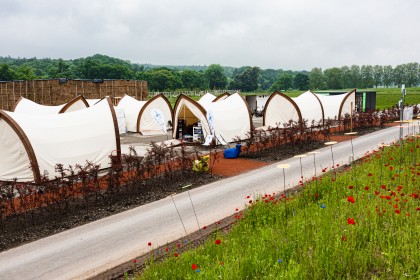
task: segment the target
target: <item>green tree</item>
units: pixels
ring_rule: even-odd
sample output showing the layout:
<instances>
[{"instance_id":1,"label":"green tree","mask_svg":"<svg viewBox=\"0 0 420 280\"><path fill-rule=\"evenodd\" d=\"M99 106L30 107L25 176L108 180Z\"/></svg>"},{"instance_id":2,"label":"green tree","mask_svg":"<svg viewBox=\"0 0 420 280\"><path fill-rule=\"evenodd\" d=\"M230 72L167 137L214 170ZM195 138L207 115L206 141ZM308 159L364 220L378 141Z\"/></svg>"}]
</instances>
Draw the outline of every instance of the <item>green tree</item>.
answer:
<instances>
[{"instance_id":1,"label":"green tree","mask_svg":"<svg viewBox=\"0 0 420 280\"><path fill-rule=\"evenodd\" d=\"M235 76L233 81L231 82L230 87L232 89L238 89L244 92L249 92L254 91L258 89L258 80L260 72L260 68L256 67L251 67L253 68L248 68L242 73Z\"/></svg>"},{"instance_id":2,"label":"green tree","mask_svg":"<svg viewBox=\"0 0 420 280\"><path fill-rule=\"evenodd\" d=\"M365 88L372 88L374 84L374 76L373 67L370 65L362 65L360 70L361 76L362 87Z\"/></svg>"},{"instance_id":3,"label":"green tree","mask_svg":"<svg viewBox=\"0 0 420 280\"><path fill-rule=\"evenodd\" d=\"M281 74L277 81L271 86L270 90L273 91L278 91L287 90L293 87L293 77L292 75L287 73L282 73L284 74Z\"/></svg>"},{"instance_id":4,"label":"green tree","mask_svg":"<svg viewBox=\"0 0 420 280\"><path fill-rule=\"evenodd\" d=\"M393 69L391 65L388 65L383 67L383 85L387 87L387 88L391 85L393 84Z\"/></svg>"},{"instance_id":5,"label":"green tree","mask_svg":"<svg viewBox=\"0 0 420 280\"><path fill-rule=\"evenodd\" d=\"M405 74L404 72L405 70L403 65L398 65L394 68L393 73L393 81L396 86L397 84L397 87L400 87L402 83L403 84L404 84Z\"/></svg>"},{"instance_id":6,"label":"green tree","mask_svg":"<svg viewBox=\"0 0 420 280\"><path fill-rule=\"evenodd\" d=\"M303 73L299 73L295 75L293 79L293 86L295 89L302 90L308 90L309 88L309 79L308 75L302 74Z\"/></svg>"},{"instance_id":7,"label":"green tree","mask_svg":"<svg viewBox=\"0 0 420 280\"><path fill-rule=\"evenodd\" d=\"M223 68L220 65L216 64L211 64L207 69L204 74L206 78L208 83L208 87L211 89L222 89L226 88L227 82L227 78L224 74Z\"/></svg>"},{"instance_id":8,"label":"green tree","mask_svg":"<svg viewBox=\"0 0 420 280\"><path fill-rule=\"evenodd\" d=\"M146 80L147 80L149 85L149 89L159 91L171 91L182 88L182 83L180 77L177 75L172 71L166 68L157 68L147 72Z\"/></svg>"},{"instance_id":9,"label":"green tree","mask_svg":"<svg viewBox=\"0 0 420 280\"><path fill-rule=\"evenodd\" d=\"M309 84L311 89L316 90L321 89L325 89L325 85L323 72L321 68L314 68L310 71L309 76Z\"/></svg>"},{"instance_id":10,"label":"green tree","mask_svg":"<svg viewBox=\"0 0 420 280\"><path fill-rule=\"evenodd\" d=\"M191 90L200 89L205 89L205 80L203 72L200 72L192 70L184 70L179 73L182 84L182 88L188 89Z\"/></svg>"},{"instance_id":11,"label":"green tree","mask_svg":"<svg viewBox=\"0 0 420 280\"><path fill-rule=\"evenodd\" d=\"M343 88L342 79L342 74L340 68L334 67L335 68L330 68L325 70L324 73L325 80L327 88L330 89L341 89Z\"/></svg>"},{"instance_id":12,"label":"green tree","mask_svg":"<svg viewBox=\"0 0 420 280\"><path fill-rule=\"evenodd\" d=\"M11 81L16 79L16 74L14 69L7 64L0 64L0 81Z\"/></svg>"},{"instance_id":13,"label":"green tree","mask_svg":"<svg viewBox=\"0 0 420 280\"><path fill-rule=\"evenodd\" d=\"M34 69L30 67L25 65L20 65L16 70L16 74L15 78L18 80L33 80L39 77L35 76Z\"/></svg>"},{"instance_id":14,"label":"green tree","mask_svg":"<svg viewBox=\"0 0 420 280\"><path fill-rule=\"evenodd\" d=\"M418 85L419 83L419 69L420 71L419 64L417 63L407 63L409 64L405 64L405 82L407 87L413 87Z\"/></svg>"},{"instance_id":15,"label":"green tree","mask_svg":"<svg viewBox=\"0 0 420 280\"><path fill-rule=\"evenodd\" d=\"M378 86L383 84L383 77L384 73L383 66L379 65L375 65L373 68L373 78L375 87L377 88Z\"/></svg>"},{"instance_id":16,"label":"green tree","mask_svg":"<svg viewBox=\"0 0 420 280\"><path fill-rule=\"evenodd\" d=\"M351 75L350 68L347 66L343 66L339 69L341 70L342 80L342 84L343 88L352 88Z\"/></svg>"},{"instance_id":17,"label":"green tree","mask_svg":"<svg viewBox=\"0 0 420 280\"><path fill-rule=\"evenodd\" d=\"M361 71L359 66L357 65L352 65L350 68L350 83L352 88L357 88L361 86Z\"/></svg>"}]
</instances>

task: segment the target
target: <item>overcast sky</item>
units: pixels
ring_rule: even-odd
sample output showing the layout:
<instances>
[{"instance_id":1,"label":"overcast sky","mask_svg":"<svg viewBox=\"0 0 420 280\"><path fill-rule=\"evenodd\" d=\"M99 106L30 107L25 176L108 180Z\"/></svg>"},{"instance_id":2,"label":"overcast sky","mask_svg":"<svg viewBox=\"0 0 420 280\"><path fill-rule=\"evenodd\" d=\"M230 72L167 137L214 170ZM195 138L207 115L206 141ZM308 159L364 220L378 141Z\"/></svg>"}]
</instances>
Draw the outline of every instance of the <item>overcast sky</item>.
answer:
<instances>
[{"instance_id":1,"label":"overcast sky","mask_svg":"<svg viewBox=\"0 0 420 280\"><path fill-rule=\"evenodd\" d=\"M420 61L420 0L354 0L350 1L330 0L144 0L0 0L0 56L74 59L99 53L138 63L148 63L162 65L201 65L220 64L224 66L258 66L264 69L310 70L314 67L325 68L367 64L394 65Z\"/></svg>"}]
</instances>

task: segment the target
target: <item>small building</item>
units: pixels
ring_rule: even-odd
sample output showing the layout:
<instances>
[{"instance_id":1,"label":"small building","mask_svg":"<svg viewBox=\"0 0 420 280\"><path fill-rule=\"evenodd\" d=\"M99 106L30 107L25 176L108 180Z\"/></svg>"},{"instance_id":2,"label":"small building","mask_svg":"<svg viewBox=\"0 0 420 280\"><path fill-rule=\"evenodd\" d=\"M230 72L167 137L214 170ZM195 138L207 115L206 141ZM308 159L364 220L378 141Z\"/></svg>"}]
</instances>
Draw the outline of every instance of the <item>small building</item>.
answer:
<instances>
[{"instance_id":1,"label":"small building","mask_svg":"<svg viewBox=\"0 0 420 280\"><path fill-rule=\"evenodd\" d=\"M376 108L376 91L368 90L364 90L356 89L355 104L355 108L357 112L367 112L371 110L375 110ZM337 91L333 90L335 91L317 91L313 93L319 94L332 95L336 95L345 93L348 91Z\"/></svg>"}]
</instances>

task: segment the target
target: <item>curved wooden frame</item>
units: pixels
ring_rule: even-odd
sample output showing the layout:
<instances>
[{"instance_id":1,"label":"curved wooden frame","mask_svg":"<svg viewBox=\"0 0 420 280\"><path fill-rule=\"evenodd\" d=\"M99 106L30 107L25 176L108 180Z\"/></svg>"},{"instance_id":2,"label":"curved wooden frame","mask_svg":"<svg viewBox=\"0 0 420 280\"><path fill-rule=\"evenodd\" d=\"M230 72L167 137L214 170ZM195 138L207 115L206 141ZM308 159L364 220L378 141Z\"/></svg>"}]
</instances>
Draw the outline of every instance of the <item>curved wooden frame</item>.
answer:
<instances>
[{"instance_id":1,"label":"curved wooden frame","mask_svg":"<svg viewBox=\"0 0 420 280\"><path fill-rule=\"evenodd\" d=\"M207 114L207 112L198 102L187 96L182 94L181 93L178 97L176 102L174 106L173 113L173 128L175 128L175 123L177 109L182 99L185 99L195 105L203 114L205 117ZM173 129L172 135L173 133L173 138L175 138L176 132L177 129ZM207 123L207 118L206 121ZM208 126L208 123L207 124ZM177 124L176 125L177 127Z\"/></svg>"},{"instance_id":2,"label":"curved wooden frame","mask_svg":"<svg viewBox=\"0 0 420 280\"><path fill-rule=\"evenodd\" d=\"M116 139L116 148L118 160L121 162L121 147L120 136L118 127L118 123L115 111L111 100L109 97L105 97L107 101L111 111L112 119L113 117L114 128Z\"/></svg>"},{"instance_id":3,"label":"curved wooden frame","mask_svg":"<svg viewBox=\"0 0 420 280\"><path fill-rule=\"evenodd\" d=\"M143 113L147 106L155 100L162 97L167 104L170 109L171 113L171 119L172 125L173 127L174 115L174 111L168 99L162 94L158 94L146 102L142 108L141 109L138 115L136 128L137 132L137 133L141 133L140 130L140 121Z\"/></svg>"},{"instance_id":4,"label":"curved wooden frame","mask_svg":"<svg viewBox=\"0 0 420 280\"><path fill-rule=\"evenodd\" d=\"M236 95L234 94L238 94L241 98L241 100L245 103L246 109L247 107L250 123L250 131L251 129L250 133L252 131L254 126L253 124L252 117L252 113L248 103L245 98L245 97L239 94L239 93L235 93L229 96L231 96Z\"/></svg>"},{"instance_id":5,"label":"curved wooden frame","mask_svg":"<svg viewBox=\"0 0 420 280\"><path fill-rule=\"evenodd\" d=\"M324 126L324 120L325 118L323 105L321 101L317 95L316 94L309 90L309 92L310 92L315 96L319 103L322 111L322 123Z\"/></svg>"},{"instance_id":6,"label":"curved wooden frame","mask_svg":"<svg viewBox=\"0 0 420 280\"><path fill-rule=\"evenodd\" d=\"M226 96L227 99L229 96L232 96L227 92L224 93L216 97L212 102L216 102L220 100L225 100L222 98Z\"/></svg>"},{"instance_id":7,"label":"curved wooden frame","mask_svg":"<svg viewBox=\"0 0 420 280\"><path fill-rule=\"evenodd\" d=\"M13 118L6 113L4 111L0 110L0 118L2 118L13 129L18 136L22 142L28 155L28 156L33 174L35 183L38 184L41 182L41 176L40 172L39 167L35 153L29 139L23 130Z\"/></svg>"},{"instance_id":8,"label":"curved wooden frame","mask_svg":"<svg viewBox=\"0 0 420 280\"><path fill-rule=\"evenodd\" d=\"M338 121L341 122L341 114L343 106L345 102L352 93L356 94L356 89L351 90L353 91L348 92L344 98L343 99L340 105L338 116ZM353 104L354 106L356 105L354 104Z\"/></svg>"},{"instance_id":9,"label":"curved wooden frame","mask_svg":"<svg viewBox=\"0 0 420 280\"><path fill-rule=\"evenodd\" d=\"M79 95L71 100L60 109L59 114L64 113L75 103L81 100L86 106L86 108L88 108L90 107L88 103L85 98L81 95Z\"/></svg>"},{"instance_id":10,"label":"curved wooden frame","mask_svg":"<svg viewBox=\"0 0 420 280\"><path fill-rule=\"evenodd\" d=\"M276 95L277 95L281 96L287 100L293 105L296 110L298 114L299 119L298 123L302 124L302 115L300 110L296 103L293 100L293 99L279 91L276 91L272 93L268 99L264 108L263 115L263 126L266 126L266 111L268 106L267 106Z\"/></svg>"}]
</instances>

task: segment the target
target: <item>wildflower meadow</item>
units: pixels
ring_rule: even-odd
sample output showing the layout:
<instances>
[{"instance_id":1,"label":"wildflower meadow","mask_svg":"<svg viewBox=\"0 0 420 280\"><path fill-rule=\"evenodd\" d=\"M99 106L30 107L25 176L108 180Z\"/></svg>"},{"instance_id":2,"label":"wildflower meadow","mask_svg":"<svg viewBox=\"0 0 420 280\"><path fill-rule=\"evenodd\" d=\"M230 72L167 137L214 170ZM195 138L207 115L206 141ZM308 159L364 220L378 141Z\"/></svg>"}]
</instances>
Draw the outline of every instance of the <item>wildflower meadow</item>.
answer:
<instances>
[{"instance_id":1,"label":"wildflower meadow","mask_svg":"<svg viewBox=\"0 0 420 280\"><path fill-rule=\"evenodd\" d=\"M420 279L419 261L420 257L420 137L408 137L403 142L390 145L384 145L369 153L353 164L336 168L323 169L320 177L302 178L301 191L293 195L285 194L267 194L257 197L244 197L244 201L248 206L244 212L236 215L236 221L230 233L219 230L201 246L184 252L178 251L178 247L165 249L168 258L162 262L154 262L153 254L165 254L151 247L150 258L142 271L135 271L131 277L143 279ZM287 175L287 169L284 174L279 169L279 180L283 181L283 174ZM236 210L233 204L232 211Z\"/></svg>"}]
</instances>

